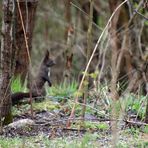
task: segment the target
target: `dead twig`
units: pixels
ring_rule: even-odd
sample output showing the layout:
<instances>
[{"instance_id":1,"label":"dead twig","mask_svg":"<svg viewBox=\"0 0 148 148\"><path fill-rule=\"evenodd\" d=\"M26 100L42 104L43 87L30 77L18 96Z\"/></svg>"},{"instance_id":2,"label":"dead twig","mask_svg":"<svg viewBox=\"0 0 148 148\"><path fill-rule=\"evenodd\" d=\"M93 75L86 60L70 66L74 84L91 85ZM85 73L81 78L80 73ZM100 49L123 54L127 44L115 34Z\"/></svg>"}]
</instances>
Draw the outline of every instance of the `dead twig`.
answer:
<instances>
[{"instance_id":1,"label":"dead twig","mask_svg":"<svg viewBox=\"0 0 148 148\"><path fill-rule=\"evenodd\" d=\"M136 13L144 19L148 21L148 18L136 10L133 11Z\"/></svg>"},{"instance_id":2,"label":"dead twig","mask_svg":"<svg viewBox=\"0 0 148 148\"><path fill-rule=\"evenodd\" d=\"M131 126L148 126L148 124L143 122L133 121L128 120L124 120L125 123Z\"/></svg>"}]
</instances>

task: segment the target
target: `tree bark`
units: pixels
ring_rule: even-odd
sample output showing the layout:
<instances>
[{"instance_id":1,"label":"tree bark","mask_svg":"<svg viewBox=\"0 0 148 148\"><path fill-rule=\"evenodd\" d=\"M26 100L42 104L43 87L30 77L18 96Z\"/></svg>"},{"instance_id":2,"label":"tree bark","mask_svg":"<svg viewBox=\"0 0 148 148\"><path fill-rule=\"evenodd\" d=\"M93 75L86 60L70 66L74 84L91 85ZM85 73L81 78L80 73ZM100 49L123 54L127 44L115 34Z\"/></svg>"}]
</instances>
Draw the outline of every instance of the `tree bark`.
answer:
<instances>
[{"instance_id":1,"label":"tree bark","mask_svg":"<svg viewBox=\"0 0 148 148\"><path fill-rule=\"evenodd\" d=\"M29 49L29 54L31 53L32 45L32 38L34 26L35 19L35 15L37 6L38 0L19 0L19 4L21 12L21 14L20 14L18 6L18 2L16 5L16 31L15 29L16 35L16 41L15 46L18 50L18 52L16 56L15 66L16 66L14 73L14 75L15 77L20 76L22 84L23 84L25 79L28 72L29 66L29 57L26 45L25 36L26 35L28 47ZM24 24L25 31L24 33L23 26ZM23 21L22 23L21 17L22 16ZM23 25L21 24L23 23Z\"/></svg>"},{"instance_id":2,"label":"tree bark","mask_svg":"<svg viewBox=\"0 0 148 148\"><path fill-rule=\"evenodd\" d=\"M3 17L2 32L3 34L1 42L1 53L2 57L1 62L1 68L2 72L1 76L0 93L0 120L2 121L3 116L5 120L4 119L5 124L6 124L12 121L11 110L11 102L10 91L11 67L11 63L12 45L12 25L13 9L14 5L13 4L13 0L3 0Z\"/></svg>"}]
</instances>

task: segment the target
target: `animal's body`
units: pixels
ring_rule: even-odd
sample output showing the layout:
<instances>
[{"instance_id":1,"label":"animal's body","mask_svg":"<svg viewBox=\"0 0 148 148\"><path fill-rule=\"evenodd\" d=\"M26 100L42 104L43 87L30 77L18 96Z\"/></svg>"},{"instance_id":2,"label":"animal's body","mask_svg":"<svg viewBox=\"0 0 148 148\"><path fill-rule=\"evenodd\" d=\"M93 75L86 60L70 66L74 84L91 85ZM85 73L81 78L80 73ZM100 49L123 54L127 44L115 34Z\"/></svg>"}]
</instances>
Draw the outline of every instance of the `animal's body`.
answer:
<instances>
[{"instance_id":1,"label":"animal's body","mask_svg":"<svg viewBox=\"0 0 148 148\"><path fill-rule=\"evenodd\" d=\"M50 55L48 49L45 54L45 57L44 57L42 62L41 63L40 67L36 76L32 82L28 84L29 92L18 92L11 95L12 103L13 105L18 103L19 101L24 99L25 98L29 98L30 96L35 97L41 97L46 95L45 87L44 86L46 81L51 88L52 84L49 77L50 72L50 68L54 65L55 65L55 64L54 60L50 58Z\"/></svg>"}]
</instances>

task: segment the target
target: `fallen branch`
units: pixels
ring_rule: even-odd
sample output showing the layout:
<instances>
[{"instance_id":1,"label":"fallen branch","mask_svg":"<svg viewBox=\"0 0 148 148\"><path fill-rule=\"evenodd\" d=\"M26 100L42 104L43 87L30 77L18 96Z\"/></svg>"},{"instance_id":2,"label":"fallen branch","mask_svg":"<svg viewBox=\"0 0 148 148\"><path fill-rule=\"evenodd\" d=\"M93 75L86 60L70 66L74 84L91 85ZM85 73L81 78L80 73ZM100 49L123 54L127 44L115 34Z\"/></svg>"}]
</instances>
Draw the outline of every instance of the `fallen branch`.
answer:
<instances>
[{"instance_id":1,"label":"fallen branch","mask_svg":"<svg viewBox=\"0 0 148 148\"><path fill-rule=\"evenodd\" d=\"M89 131L85 129L81 129L71 128L64 128L61 130L68 131L75 131L82 132L86 132Z\"/></svg>"},{"instance_id":2,"label":"fallen branch","mask_svg":"<svg viewBox=\"0 0 148 148\"><path fill-rule=\"evenodd\" d=\"M125 123L130 125L131 126L148 126L148 124L143 122L136 121L124 120Z\"/></svg>"}]
</instances>

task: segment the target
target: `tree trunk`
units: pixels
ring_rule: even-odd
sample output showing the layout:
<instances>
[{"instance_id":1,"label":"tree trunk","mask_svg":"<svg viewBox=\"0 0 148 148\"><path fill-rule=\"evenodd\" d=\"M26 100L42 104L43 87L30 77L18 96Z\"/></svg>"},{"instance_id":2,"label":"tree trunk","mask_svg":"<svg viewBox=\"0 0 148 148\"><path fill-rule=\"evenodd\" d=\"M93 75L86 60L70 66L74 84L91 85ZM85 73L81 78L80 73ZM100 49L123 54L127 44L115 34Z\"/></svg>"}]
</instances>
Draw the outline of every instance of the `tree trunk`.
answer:
<instances>
[{"instance_id":1,"label":"tree trunk","mask_svg":"<svg viewBox=\"0 0 148 148\"><path fill-rule=\"evenodd\" d=\"M3 17L2 32L3 34L1 42L1 53L2 57L1 62L1 68L2 72L1 76L0 93L0 119L2 123L2 118L4 117L5 121L4 119L5 124L6 124L12 121L11 110L11 105L10 88L11 70L11 62L12 44L12 26L13 8L13 0L3 0Z\"/></svg>"},{"instance_id":2,"label":"tree trunk","mask_svg":"<svg viewBox=\"0 0 148 148\"><path fill-rule=\"evenodd\" d=\"M118 56L120 51L118 46L119 40L117 34L117 25L119 18L120 11L119 9L116 13L116 14L113 18L111 22L111 26L109 31L110 33L110 44L112 52L111 57L111 66L112 70L111 72L112 76L111 83L111 89L110 87L111 91L112 98L113 100L117 100L119 99L119 95L117 89L117 82L119 71L119 67L117 67ZM113 13L116 7L118 6L119 2L112 0L110 0L109 3L111 13Z\"/></svg>"},{"instance_id":3,"label":"tree trunk","mask_svg":"<svg viewBox=\"0 0 148 148\"><path fill-rule=\"evenodd\" d=\"M65 38L67 42L66 45L66 49L64 55L65 62L64 77L64 81L68 83L70 82L71 78L72 65L73 57L73 50L72 52L74 37L73 26L71 24L71 0L66 0L65 3L65 19L67 23L67 25L65 33Z\"/></svg>"},{"instance_id":4,"label":"tree trunk","mask_svg":"<svg viewBox=\"0 0 148 148\"><path fill-rule=\"evenodd\" d=\"M19 0L19 5L17 2L16 7L16 25L15 29L16 27L15 33L16 31L16 41L15 46L18 50L18 52L16 56L16 60L15 65L16 66L14 74L15 77L20 76L22 84L23 84L25 79L28 72L29 66L29 58L31 51L32 45L32 38L34 26L35 19L35 15L37 6L38 0ZM27 51L27 47L28 45L29 50L30 51ZM27 40L26 42L25 40L25 35ZM20 11L19 9L18 5L19 7L20 5ZM23 30L23 26L24 24L24 28ZM22 21L21 19L22 16ZM27 45L25 44L29 44Z\"/></svg>"}]
</instances>

